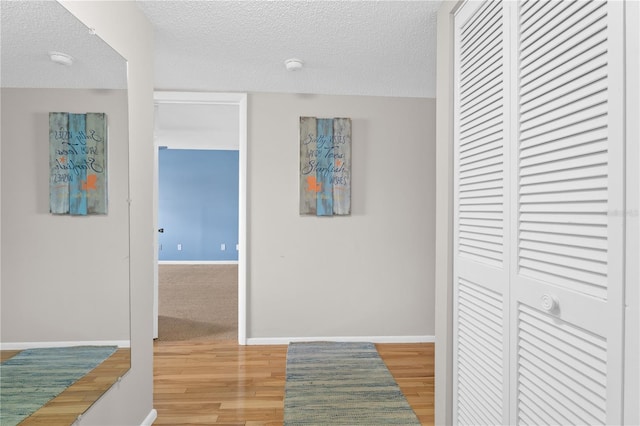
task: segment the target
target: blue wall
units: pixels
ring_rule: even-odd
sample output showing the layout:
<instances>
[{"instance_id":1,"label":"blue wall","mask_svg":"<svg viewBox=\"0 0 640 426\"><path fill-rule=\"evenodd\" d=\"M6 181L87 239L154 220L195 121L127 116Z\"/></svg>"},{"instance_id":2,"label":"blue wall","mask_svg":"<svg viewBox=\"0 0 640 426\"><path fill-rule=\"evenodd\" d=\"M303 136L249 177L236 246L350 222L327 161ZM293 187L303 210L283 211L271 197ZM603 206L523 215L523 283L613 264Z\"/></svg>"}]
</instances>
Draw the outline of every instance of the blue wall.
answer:
<instances>
[{"instance_id":1,"label":"blue wall","mask_svg":"<svg viewBox=\"0 0 640 426\"><path fill-rule=\"evenodd\" d=\"M238 199L239 151L219 150L199 150L159 149L159 201L158 224L165 232L159 234L160 251L158 260L201 261L238 261L238 255L236 248L238 241ZM226 250L221 250L221 244L226 244ZM182 250L178 250L178 244L182 244Z\"/></svg>"}]
</instances>

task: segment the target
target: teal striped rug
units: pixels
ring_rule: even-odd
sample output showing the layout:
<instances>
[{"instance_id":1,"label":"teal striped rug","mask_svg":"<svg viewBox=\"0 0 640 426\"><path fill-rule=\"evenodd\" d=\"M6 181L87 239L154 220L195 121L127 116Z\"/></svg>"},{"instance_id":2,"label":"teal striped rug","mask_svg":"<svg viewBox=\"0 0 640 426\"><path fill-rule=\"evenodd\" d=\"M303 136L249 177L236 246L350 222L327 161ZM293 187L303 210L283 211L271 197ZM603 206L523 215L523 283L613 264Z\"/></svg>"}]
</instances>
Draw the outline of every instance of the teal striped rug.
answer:
<instances>
[{"instance_id":1,"label":"teal striped rug","mask_svg":"<svg viewBox=\"0 0 640 426\"><path fill-rule=\"evenodd\" d=\"M79 347L49 348L27 349L0 364L0 426L14 426L32 414L49 401L92 370L116 351L117 346L83 346Z\"/></svg>"},{"instance_id":2,"label":"teal striped rug","mask_svg":"<svg viewBox=\"0 0 640 426\"><path fill-rule=\"evenodd\" d=\"M304 343L291 343L288 348L287 356L284 413L284 422L285 426L306 425L421 425L383 361L372 343L306 342Z\"/></svg>"}]
</instances>

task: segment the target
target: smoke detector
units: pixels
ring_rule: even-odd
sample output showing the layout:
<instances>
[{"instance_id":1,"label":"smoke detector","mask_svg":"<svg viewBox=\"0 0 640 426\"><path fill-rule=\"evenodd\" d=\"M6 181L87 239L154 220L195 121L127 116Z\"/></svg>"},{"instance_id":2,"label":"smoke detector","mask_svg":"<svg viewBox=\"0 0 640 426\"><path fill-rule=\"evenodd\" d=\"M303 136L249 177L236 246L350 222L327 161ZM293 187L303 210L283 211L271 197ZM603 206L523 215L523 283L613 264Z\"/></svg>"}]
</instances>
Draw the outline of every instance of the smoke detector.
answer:
<instances>
[{"instance_id":1,"label":"smoke detector","mask_svg":"<svg viewBox=\"0 0 640 426\"><path fill-rule=\"evenodd\" d=\"M73 57L67 54L60 52L51 51L49 54L50 60L55 63L67 66L71 66L73 63Z\"/></svg>"},{"instance_id":2,"label":"smoke detector","mask_svg":"<svg viewBox=\"0 0 640 426\"><path fill-rule=\"evenodd\" d=\"M302 69L303 65L303 63L300 59L292 58L287 60L284 62L286 70L289 71L296 71Z\"/></svg>"}]
</instances>

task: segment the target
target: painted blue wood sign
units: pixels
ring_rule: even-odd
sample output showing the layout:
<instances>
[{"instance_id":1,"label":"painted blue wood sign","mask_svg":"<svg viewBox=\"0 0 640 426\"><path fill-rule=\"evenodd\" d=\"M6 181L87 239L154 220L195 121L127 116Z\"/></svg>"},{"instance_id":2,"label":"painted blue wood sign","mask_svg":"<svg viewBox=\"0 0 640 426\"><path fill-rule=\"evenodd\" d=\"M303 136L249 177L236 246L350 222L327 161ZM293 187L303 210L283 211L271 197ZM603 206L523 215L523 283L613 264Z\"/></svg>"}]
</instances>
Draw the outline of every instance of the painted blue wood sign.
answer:
<instances>
[{"instance_id":1,"label":"painted blue wood sign","mask_svg":"<svg viewBox=\"0 0 640 426\"><path fill-rule=\"evenodd\" d=\"M351 118L330 118L300 117L300 214L307 215L327 216L336 215L349 215L351 211Z\"/></svg>"},{"instance_id":2,"label":"painted blue wood sign","mask_svg":"<svg viewBox=\"0 0 640 426\"><path fill-rule=\"evenodd\" d=\"M92 214L107 214L107 126L106 113L94 113L78 114L63 112L51 112L49 116L49 150L50 182L49 186L50 200L50 213L57 214L85 215Z\"/></svg>"}]
</instances>

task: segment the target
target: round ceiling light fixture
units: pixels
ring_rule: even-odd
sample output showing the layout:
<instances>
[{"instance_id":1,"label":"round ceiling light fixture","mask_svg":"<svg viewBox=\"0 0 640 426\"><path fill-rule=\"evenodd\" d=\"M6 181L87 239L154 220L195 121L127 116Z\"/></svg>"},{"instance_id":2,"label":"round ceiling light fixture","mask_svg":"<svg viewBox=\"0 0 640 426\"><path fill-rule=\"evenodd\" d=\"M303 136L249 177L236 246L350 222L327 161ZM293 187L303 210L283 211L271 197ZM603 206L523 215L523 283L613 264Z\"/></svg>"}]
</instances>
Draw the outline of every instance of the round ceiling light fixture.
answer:
<instances>
[{"instance_id":1,"label":"round ceiling light fixture","mask_svg":"<svg viewBox=\"0 0 640 426\"><path fill-rule=\"evenodd\" d=\"M303 63L300 59L292 58L287 60L284 63L287 70L288 71L296 71L302 69L303 65Z\"/></svg>"},{"instance_id":2,"label":"round ceiling light fixture","mask_svg":"<svg viewBox=\"0 0 640 426\"><path fill-rule=\"evenodd\" d=\"M73 57L67 54L61 52L51 51L49 54L50 60L53 62L61 65L70 66L73 64Z\"/></svg>"}]
</instances>

